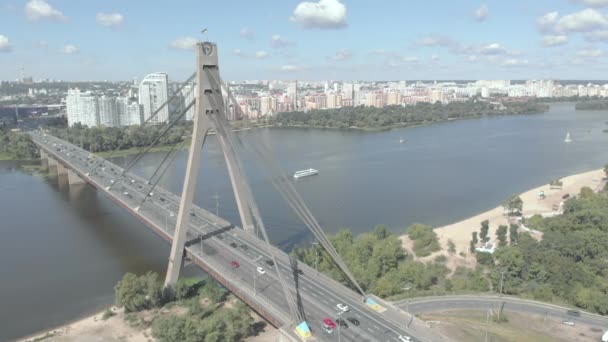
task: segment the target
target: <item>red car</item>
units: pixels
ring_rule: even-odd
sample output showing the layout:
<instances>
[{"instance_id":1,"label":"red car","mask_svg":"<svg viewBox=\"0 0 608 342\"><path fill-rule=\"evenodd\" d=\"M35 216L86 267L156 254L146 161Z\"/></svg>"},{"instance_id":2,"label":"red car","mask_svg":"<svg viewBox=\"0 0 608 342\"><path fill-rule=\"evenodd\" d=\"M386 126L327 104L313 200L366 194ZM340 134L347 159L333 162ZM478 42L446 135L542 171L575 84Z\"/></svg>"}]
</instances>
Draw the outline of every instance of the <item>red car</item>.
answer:
<instances>
[{"instance_id":1,"label":"red car","mask_svg":"<svg viewBox=\"0 0 608 342\"><path fill-rule=\"evenodd\" d=\"M231 264L232 268L238 268L240 266L238 262L236 261L232 261Z\"/></svg>"},{"instance_id":2,"label":"red car","mask_svg":"<svg viewBox=\"0 0 608 342\"><path fill-rule=\"evenodd\" d=\"M336 327L336 324L332 319L328 318L324 318L322 322L328 326L333 329L334 328Z\"/></svg>"}]
</instances>

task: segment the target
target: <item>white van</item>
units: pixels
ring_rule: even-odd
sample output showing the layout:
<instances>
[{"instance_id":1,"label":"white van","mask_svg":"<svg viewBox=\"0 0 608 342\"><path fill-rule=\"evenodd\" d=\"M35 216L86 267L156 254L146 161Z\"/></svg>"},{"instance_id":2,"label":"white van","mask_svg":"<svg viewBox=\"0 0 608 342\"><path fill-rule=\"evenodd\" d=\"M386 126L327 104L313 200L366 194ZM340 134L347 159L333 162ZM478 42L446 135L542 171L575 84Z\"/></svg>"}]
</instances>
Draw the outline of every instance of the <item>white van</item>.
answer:
<instances>
[{"instance_id":1,"label":"white van","mask_svg":"<svg viewBox=\"0 0 608 342\"><path fill-rule=\"evenodd\" d=\"M608 331L606 331L603 335L601 341L604 342L608 342Z\"/></svg>"}]
</instances>

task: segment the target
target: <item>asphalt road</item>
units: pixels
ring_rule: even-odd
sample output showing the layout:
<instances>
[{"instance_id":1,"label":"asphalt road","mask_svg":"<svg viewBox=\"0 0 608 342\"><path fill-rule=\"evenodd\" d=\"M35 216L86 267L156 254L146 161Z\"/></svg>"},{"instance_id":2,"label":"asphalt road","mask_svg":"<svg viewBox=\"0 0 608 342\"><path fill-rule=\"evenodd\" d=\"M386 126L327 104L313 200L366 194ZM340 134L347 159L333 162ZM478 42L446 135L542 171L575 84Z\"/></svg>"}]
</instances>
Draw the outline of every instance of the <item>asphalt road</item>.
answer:
<instances>
[{"instance_id":1,"label":"asphalt road","mask_svg":"<svg viewBox=\"0 0 608 342\"><path fill-rule=\"evenodd\" d=\"M400 308L413 314L418 314L447 311L450 310L477 310L498 309L502 302L505 302L504 310L528 314L532 314L544 316L562 321L570 321L584 323L599 329L608 330L608 317L586 312L577 309L529 300L505 296L501 297L497 296L480 296L464 295L462 296L448 296L417 298L395 302L393 304ZM571 310L579 311L579 316L567 313Z\"/></svg>"},{"instance_id":2,"label":"asphalt road","mask_svg":"<svg viewBox=\"0 0 608 342\"><path fill-rule=\"evenodd\" d=\"M429 331L419 331L414 328L405 328L405 323L398 316L378 313L370 309L359 295L302 263L298 263L298 268L304 272L300 275L292 273L287 254L273 247L269 247L255 236L233 227L226 221L198 207L193 206L188 235L188 250L198 256L217 271L270 308L274 314L284 318L291 317L275 269L266 262L276 255L280 272L295 297L295 283L297 278L305 316L314 336L320 341L401 341L400 336L411 336L413 341L434 341L443 339L429 337ZM178 210L179 196L157 186L152 190L146 180L129 173L117 180L123 169L107 161L91 173L94 167L103 160L88 152L48 134L35 133L31 136L39 144L78 171L99 188L104 189L129 208L138 208L138 213L172 236ZM355 319L359 324L347 323L348 327L337 326L331 335L321 329L322 319L329 318L335 321L338 317ZM350 306L349 312L342 312L337 307L338 303ZM240 264L236 268L231 265L232 260ZM263 272L258 271L258 267L264 268Z\"/></svg>"}]
</instances>

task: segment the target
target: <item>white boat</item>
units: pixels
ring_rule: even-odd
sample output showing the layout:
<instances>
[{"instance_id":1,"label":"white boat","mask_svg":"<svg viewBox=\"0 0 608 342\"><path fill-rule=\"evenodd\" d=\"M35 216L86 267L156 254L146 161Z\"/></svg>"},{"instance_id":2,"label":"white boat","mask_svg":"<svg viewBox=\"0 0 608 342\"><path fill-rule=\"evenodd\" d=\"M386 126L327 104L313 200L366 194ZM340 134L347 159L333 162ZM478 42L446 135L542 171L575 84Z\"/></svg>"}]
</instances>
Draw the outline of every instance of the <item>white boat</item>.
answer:
<instances>
[{"instance_id":1,"label":"white boat","mask_svg":"<svg viewBox=\"0 0 608 342\"><path fill-rule=\"evenodd\" d=\"M564 142L568 143L572 142L572 140L570 136L570 132L568 132L564 141Z\"/></svg>"},{"instance_id":2,"label":"white boat","mask_svg":"<svg viewBox=\"0 0 608 342\"><path fill-rule=\"evenodd\" d=\"M320 172L318 170L311 168L310 169L302 170L298 171L294 173L293 177L297 179L303 177L315 175L316 175Z\"/></svg>"},{"instance_id":3,"label":"white boat","mask_svg":"<svg viewBox=\"0 0 608 342\"><path fill-rule=\"evenodd\" d=\"M401 137L399 141L400 143L404 143L406 141Z\"/></svg>"}]
</instances>

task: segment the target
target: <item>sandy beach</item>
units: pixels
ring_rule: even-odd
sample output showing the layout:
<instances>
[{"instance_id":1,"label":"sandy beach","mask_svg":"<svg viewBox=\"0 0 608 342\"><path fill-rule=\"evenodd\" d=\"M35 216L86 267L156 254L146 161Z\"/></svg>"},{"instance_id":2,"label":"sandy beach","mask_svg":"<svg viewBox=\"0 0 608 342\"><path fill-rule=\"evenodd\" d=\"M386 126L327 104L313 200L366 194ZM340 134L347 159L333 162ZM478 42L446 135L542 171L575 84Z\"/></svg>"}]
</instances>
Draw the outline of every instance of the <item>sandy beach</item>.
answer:
<instances>
[{"instance_id":1,"label":"sandy beach","mask_svg":"<svg viewBox=\"0 0 608 342\"><path fill-rule=\"evenodd\" d=\"M447 266L453 270L458 266L474 267L476 262L474 255L469 252L469 244L471 240L472 232L480 230L480 223L485 220L489 220L490 226L489 235L494 242L496 238L496 230L499 225L506 225L510 223L501 204L494 208L459 222L439 227L435 229L441 245L442 250L425 257L416 260L429 261L440 255L446 255L448 259ZM547 216L559 214L561 210L562 197L566 194L577 195L582 187L588 187L598 192L604 185L606 181L603 169L599 169L562 178L563 184L561 188L553 188L547 184L529 190L519 195L523 201L523 216L527 217L537 214ZM404 247L410 255L414 255L412 251L413 243L407 235L401 235L401 239ZM449 239L456 245L456 253L452 254L448 253L448 243ZM540 239L542 234L532 231L532 235ZM544 191L545 199L538 195Z\"/></svg>"},{"instance_id":2,"label":"sandy beach","mask_svg":"<svg viewBox=\"0 0 608 342\"><path fill-rule=\"evenodd\" d=\"M142 323L131 326L125 319L125 315L122 310L112 307L112 311L117 314L104 320L103 317L104 312L100 312L96 314L41 333L38 333L18 340L15 342L85 342L93 341L114 342L149 342L155 340L151 335L150 323L154 320L155 313L149 312L136 313ZM277 341L280 334L278 330L267 324L263 331L256 336L251 336L244 340L247 342L262 342ZM255 321L262 321L261 317L252 312Z\"/></svg>"}]
</instances>

